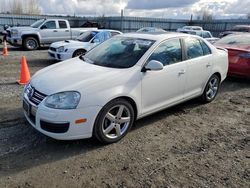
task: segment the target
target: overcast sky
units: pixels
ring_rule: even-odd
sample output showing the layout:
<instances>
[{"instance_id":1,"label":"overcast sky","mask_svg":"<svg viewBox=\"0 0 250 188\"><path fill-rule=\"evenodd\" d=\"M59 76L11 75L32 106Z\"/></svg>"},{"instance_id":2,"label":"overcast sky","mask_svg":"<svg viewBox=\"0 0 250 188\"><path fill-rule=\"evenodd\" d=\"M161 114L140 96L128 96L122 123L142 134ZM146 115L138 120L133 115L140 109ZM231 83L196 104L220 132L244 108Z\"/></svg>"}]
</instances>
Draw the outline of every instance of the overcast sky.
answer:
<instances>
[{"instance_id":1,"label":"overcast sky","mask_svg":"<svg viewBox=\"0 0 250 188\"><path fill-rule=\"evenodd\" d=\"M125 9L124 12L125 16L137 16L148 17L171 18L181 18L186 19L190 18L190 15L193 14L195 18L199 13L206 9L212 13L215 18L233 18L246 17L247 14L250 13L250 0L37 0L41 9L42 13L54 14L83 15L98 16L102 15L109 16L115 16L119 15L121 9Z\"/></svg>"}]
</instances>

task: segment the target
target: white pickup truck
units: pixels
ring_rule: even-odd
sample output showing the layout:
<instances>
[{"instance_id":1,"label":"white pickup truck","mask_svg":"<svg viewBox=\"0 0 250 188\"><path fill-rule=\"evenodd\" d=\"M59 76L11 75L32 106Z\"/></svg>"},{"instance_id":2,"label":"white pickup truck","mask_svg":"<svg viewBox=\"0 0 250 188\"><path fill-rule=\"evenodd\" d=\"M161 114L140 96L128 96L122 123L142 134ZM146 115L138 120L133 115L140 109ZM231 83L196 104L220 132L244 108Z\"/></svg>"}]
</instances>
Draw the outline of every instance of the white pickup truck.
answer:
<instances>
[{"instance_id":1,"label":"white pickup truck","mask_svg":"<svg viewBox=\"0 0 250 188\"><path fill-rule=\"evenodd\" d=\"M71 28L69 23L67 20L61 19L42 19L37 21L30 26L26 27L12 27L7 30L7 40L11 45L15 46L19 46L24 48L28 50L35 50L39 47L45 45L51 44L51 43L64 40L75 39L81 34L89 30L95 30L98 28Z\"/></svg>"}]
</instances>

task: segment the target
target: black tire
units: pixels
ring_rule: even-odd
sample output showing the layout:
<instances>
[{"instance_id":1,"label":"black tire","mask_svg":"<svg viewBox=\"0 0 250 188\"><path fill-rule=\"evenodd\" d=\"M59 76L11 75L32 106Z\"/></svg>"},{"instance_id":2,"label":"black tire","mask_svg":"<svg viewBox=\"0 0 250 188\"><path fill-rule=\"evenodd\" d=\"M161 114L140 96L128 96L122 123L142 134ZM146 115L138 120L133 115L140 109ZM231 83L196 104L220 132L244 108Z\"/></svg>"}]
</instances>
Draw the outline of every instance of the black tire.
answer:
<instances>
[{"instance_id":1,"label":"black tire","mask_svg":"<svg viewBox=\"0 0 250 188\"><path fill-rule=\"evenodd\" d=\"M218 93L220 86L220 79L218 75L214 74L215 75L212 75L208 81L201 97L201 101L205 103L208 103L213 101L216 97ZM212 88L211 83L213 83L214 81L214 88ZM212 91L214 93L208 92L212 90ZM215 89L216 88L218 89Z\"/></svg>"},{"instance_id":2,"label":"black tire","mask_svg":"<svg viewBox=\"0 0 250 188\"><path fill-rule=\"evenodd\" d=\"M135 115L134 110L132 106L127 100L123 99L116 99L106 104L99 113L96 119L94 126L93 134L101 143L105 144L109 144L117 142L123 138L129 131L133 124L135 119ZM127 123L121 124L120 123L119 128L121 132L123 128L124 130L124 131L121 135L116 138L111 138L105 135L104 125L105 126L107 124L106 130L112 123L108 118L107 117L108 113L113 113L112 110L114 110L114 114L117 107L118 109L119 107L117 114L113 116L119 121L117 117L118 117L119 111L121 106L124 106L124 110L121 115L121 118L124 113L127 115L125 111L129 111L128 115L129 116L124 118L126 118L130 117ZM109 133L110 133L110 135L114 134L114 136L117 132L117 130L115 126ZM110 125L107 125L109 120ZM114 125L116 123L114 122L113 122ZM112 133L112 131L114 132L116 133Z\"/></svg>"},{"instance_id":3,"label":"black tire","mask_svg":"<svg viewBox=\"0 0 250 188\"><path fill-rule=\"evenodd\" d=\"M72 58L82 55L84 55L86 52L87 51L83 49L79 49L77 50L73 53Z\"/></svg>"},{"instance_id":4,"label":"black tire","mask_svg":"<svg viewBox=\"0 0 250 188\"><path fill-rule=\"evenodd\" d=\"M39 47L39 44L36 38L32 37L28 37L24 39L24 41L23 45L24 49L25 49L30 51L35 50Z\"/></svg>"}]
</instances>

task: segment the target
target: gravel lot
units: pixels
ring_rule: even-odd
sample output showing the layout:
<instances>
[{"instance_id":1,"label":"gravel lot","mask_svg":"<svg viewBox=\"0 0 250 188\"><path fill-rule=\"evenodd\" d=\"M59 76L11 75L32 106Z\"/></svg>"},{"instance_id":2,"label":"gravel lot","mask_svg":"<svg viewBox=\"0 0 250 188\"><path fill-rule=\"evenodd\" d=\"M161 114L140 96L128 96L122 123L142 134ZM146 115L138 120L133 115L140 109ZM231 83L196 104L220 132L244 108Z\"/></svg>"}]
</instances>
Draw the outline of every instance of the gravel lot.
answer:
<instances>
[{"instance_id":1,"label":"gravel lot","mask_svg":"<svg viewBox=\"0 0 250 188\"><path fill-rule=\"evenodd\" d=\"M229 78L222 85L221 90L216 100L210 104L202 105L196 99L163 111L137 121L129 134L119 143L103 146L93 139L74 141L57 141L40 134L27 123L22 113L21 103L21 94L23 87L14 83L19 77L20 59L22 55L26 55L31 74L55 62L47 60L47 48L32 52L23 51L13 48L9 48L10 55L6 57L0 56L0 187L127 187L250 187L250 80Z\"/></svg>"}]
</instances>

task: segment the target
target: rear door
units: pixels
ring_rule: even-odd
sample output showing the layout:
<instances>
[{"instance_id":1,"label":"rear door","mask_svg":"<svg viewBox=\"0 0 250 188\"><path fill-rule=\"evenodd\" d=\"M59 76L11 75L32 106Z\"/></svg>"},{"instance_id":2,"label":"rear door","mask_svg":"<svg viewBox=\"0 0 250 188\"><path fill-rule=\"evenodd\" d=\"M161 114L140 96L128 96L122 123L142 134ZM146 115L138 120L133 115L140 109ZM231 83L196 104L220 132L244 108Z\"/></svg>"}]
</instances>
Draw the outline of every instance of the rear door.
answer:
<instances>
[{"instance_id":1,"label":"rear door","mask_svg":"<svg viewBox=\"0 0 250 188\"><path fill-rule=\"evenodd\" d=\"M60 41L67 40L71 39L70 27L66 21L64 20L59 20L58 23L58 33L57 31L58 35L57 34L58 38Z\"/></svg>"},{"instance_id":2,"label":"rear door","mask_svg":"<svg viewBox=\"0 0 250 188\"><path fill-rule=\"evenodd\" d=\"M207 44L202 40L197 38L192 37L188 37L184 39L185 48L186 53L185 54L186 58L187 70L187 80L184 97L186 98L201 94L206 83L211 73L212 67L212 55L211 50Z\"/></svg>"}]
</instances>

